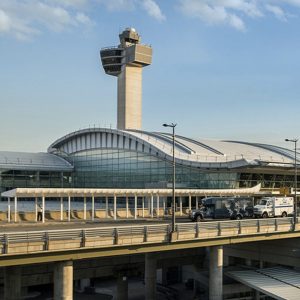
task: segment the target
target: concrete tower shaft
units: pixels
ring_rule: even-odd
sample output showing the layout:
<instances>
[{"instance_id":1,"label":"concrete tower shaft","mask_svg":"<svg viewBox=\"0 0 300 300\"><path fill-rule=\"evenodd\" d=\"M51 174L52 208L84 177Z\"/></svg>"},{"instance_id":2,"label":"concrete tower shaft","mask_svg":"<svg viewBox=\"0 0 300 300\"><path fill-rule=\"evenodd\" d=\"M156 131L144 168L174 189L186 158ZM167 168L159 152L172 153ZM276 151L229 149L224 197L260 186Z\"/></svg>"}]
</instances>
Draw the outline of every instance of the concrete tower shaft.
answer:
<instances>
[{"instance_id":1,"label":"concrete tower shaft","mask_svg":"<svg viewBox=\"0 0 300 300\"><path fill-rule=\"evenodd\" d=\"M101 49L100 54L102 64L106 74L118 77L118 106L117 129L141 129L142 125L142 67L152 64L152 49L150 46L141 44L141 39L138 33L132 28L127 28L119 35L120 41L120 45Z\"/></svg>"}]
</instances>

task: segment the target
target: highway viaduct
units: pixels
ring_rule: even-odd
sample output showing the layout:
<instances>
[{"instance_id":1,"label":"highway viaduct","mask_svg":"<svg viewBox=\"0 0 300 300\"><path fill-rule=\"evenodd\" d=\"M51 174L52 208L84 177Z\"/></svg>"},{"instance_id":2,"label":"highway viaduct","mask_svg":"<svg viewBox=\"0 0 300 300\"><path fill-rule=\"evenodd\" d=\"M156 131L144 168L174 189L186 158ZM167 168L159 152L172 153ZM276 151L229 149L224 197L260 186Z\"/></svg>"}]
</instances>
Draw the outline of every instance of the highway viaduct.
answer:
<instances>
[{"instance_id":1,"label":"highway viaduct","mask_svg":"<svg viewBox=\"0 0 300 300\"><path fill-rule=\"evenodd\" d=\"M176 223L176 235L170 234L170 223L151 224L147 223L134 225L121 226L114 223L110 226L93 226L86 224L80 228L52 229L43 226L27 228L26 231L20 231L21 227L10 229L4 227L0 235L0 265L3 271L5 300L20 299L21 295L22 266L24 270L42 264L47 264L52 266L47 276L53 276L54 284L54 299L72 299L73 287L73 280L87 276L80 264L94 260L103 265L102 273L105 269L105 262L112 261L111 266L106 268L107 273L114 271L120 274L118 282L118 299L128 299L128 284L122 280L125 265L127 270L144 270L145 278L145 300L156 299L156 270L161 267L164 261L171 265L172 260L178 264L188 262L191 257L200 257L204 255L203 249L209 249L209 299L214 300L222 299L223 290L223 255L277 263L281 260L287 265L300 267L295 239L300 236L300 227L297 223L294 231L293 218L275 218L273 219L253 219L234 221L223 221L192 223Z\"/></svg>"}]
</instances>

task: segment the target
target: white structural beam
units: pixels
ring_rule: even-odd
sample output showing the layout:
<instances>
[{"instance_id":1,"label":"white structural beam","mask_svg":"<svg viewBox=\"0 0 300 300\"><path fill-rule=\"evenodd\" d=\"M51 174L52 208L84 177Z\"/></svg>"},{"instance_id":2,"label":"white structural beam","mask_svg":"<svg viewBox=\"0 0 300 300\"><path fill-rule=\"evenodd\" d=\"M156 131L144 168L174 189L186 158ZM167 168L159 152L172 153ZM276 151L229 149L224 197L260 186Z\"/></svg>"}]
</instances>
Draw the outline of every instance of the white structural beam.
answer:
<instances>
[{"instance_id":1,"label":"white structural beam","mask_svg":"<svg viewBox=\"0 0 300 300\"><path fill-rule=\"evenodd\" d=\"M153 218L153 193L151 196L151 205L150 209L151 213L151 218Z\"/></svg>"},{"instance_id":2,"label":"white structural beam","mask_svg":"<svg viewBox=\"0 0 300 300\"><path fill-rule=\"evenodd\" d=\"M42 196L42 222L45 223L45 196Z\"/></svg>"},{"instance_id":3,"label":"white structural beam","mask_svg":"<svg viewBox=\"0 0 300 300\"><path fill-rule=\"evenodd\" d=\"M135 195L134 200L134 218L137 219L137 195Z\"/></svg>"},{"instance_id":4,"label":"white structural beam","mask_svg":"<svg viewBox=\"0 0 300 300\"><path fill-rule=\"evenodd\" d=\"M180 205L180 216L184 215L183 214L182 207L182 197L179 197Z\"/></svg>"},{"instance_id":5,"label":"white structural beam","mask_svg":"<svg viewBox=\"0 0 300 300\"><path fill-rule=\"evenodd\" d=\"M160 214L160 199L159 195L156 196L157 204L157 218L159 218Z\"/></svg>"},{"instance_id":6,"label":"white structural beam","mask_svg":"<svg viewBox=\"0 0 300 300\"><path fill-rule=\"evenodd\" d=\"M69 194L68 199L68 222L70 222L71 216L71 197Z\"/></svg>"},{"instance_id":7,"label":"white structural beam","mask_svg":"<svg viewBox=\"0 0 300 300\"><path fill-rule=\"evenodd\" d=\"M105 199L105 213L107 219L108 217L108 197L106 194Z\"/></svg>"},{"instance_id":8,"label":"white structural beam","mask_svg":"<svg viewBox=\"0 0 300 300\"><path fill-rule=\"evenodd\" d=\"M38 203L37 202L38 198L36 196L35 198L35 222L39 221L38 220Z\"/></svg>"},{"instance_id":9,"label":"white structural beam","mask_svg":"<svg viewBox=\"0 0 300 300\"><path fill-rule=\"evenodd\" d=\"M60 197L60 220L63 221L64 215L63 217L64 210L64 206L62 205L64 205L63 201L64 201L63 197Z\"/></svg>"},{"instance_id":10,"label":"white structural beam","mask_svg":"<svg viewBox=\"0 0 300 300\"><path fill-rule=\"evenodd\" d=\"M130 217L129 216L129 211L128 200L128 196L126 196L126 218Z\"/></svg>"},{"instance_id":11,"label":"white structural beam","mask_svg":"<svg viewBox=\"0 0 300 300\"><path fill-rule=\"evenodd\" d=\"M94 221L95 211L95 202L94 195L92 195L92 216L91 217L92 221Z\"/></svg>"},{"instance_id":12,"label":"white structural beam","mask_svg":"<svg viewBox=\"0 0 300 300\"><path fill-rule=\"evenodd\" d=\"M85 221L86 219L86 210L87 208L86 197L84 197L83 208L84 208L84 212L83 217Z\"/></svg>"},{"instance_id":13,"label":"white structural beam","mask_svg":"<svg viewBox=\"0 0 300 300\"><path fill-rule=\"evenodd\" d=\"M11 206L10 202L11 204L10 197L8 197L8 216L7 219L9 224L11 221Z\"/></svg>"},{"instance_id":14,"label":"white structural beam","mask_svg":"<svg viewBox=\"0 0 300 300\"><path fill-rule=\"evenodd\" d=\"M15 195L14 200L14 222L17 222L17 215L18 211L17 204L17 198Z\"/></svg>"},{"instance_id":15,"label":"white structural beam","mask_svg":"<svg viewBox=\"0 0 300 300\"><path fill-rule=\"evenodd\" d=\"M114 196L114 220L117 220L117 197L115 193Z\"/></svg>"},{"instance_id":16,"label":"white structural beam","mask_svg":"<svg viewBox=\"0 0 300 300\"><path fill-rule=\"evenodd\" d=\"M145 216L145 197L142 197L142 218L146 217Z\"/></svg>"}]
</instances>

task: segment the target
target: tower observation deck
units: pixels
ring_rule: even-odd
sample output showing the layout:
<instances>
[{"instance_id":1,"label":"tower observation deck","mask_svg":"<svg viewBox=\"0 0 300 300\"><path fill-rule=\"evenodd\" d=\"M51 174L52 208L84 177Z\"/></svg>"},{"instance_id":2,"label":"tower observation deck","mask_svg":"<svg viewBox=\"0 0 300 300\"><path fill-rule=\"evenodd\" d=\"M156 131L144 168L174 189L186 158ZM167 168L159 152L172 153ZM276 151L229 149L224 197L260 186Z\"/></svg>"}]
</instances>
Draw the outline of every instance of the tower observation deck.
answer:
<instances>
[{"instance_id":1,"label":"tower observation deck","mask_svg":"<svg viewBox=\"0 0 300 300\"><path fill-rule=\"evenodd\" d=\"M118 105L117 128L122 130L131 129L141 129L142 121L142 68L152 63L152 49L150 46L141 44L141 38L134 28L127 28L119 35L120 43L118 46L105 48L101 49L100 54L102 64L106 74L118 77Z\"/></svg>"}]
</instances>

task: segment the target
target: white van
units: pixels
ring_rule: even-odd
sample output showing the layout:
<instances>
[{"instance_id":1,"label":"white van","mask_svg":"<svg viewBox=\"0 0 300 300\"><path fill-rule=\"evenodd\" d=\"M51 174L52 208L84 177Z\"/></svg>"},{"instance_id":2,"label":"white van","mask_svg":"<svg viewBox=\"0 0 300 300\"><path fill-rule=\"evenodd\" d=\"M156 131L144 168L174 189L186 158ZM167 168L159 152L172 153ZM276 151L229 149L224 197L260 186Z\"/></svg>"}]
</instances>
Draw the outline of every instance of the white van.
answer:
<instances>
[{"instance_id":1,"label":"white van","mask_svg":"<svg viewBox=\"0 0 300 300\"><path fill-rule=\"evenodd\" d=\"M292 197L265 197L260 200L258 204L254 206L254 210L253 212L255 217L261 217L265 218L270 217L286 217L290 215L293 215L294 211L294 198Z\"/></svg>"}]
</instances>

